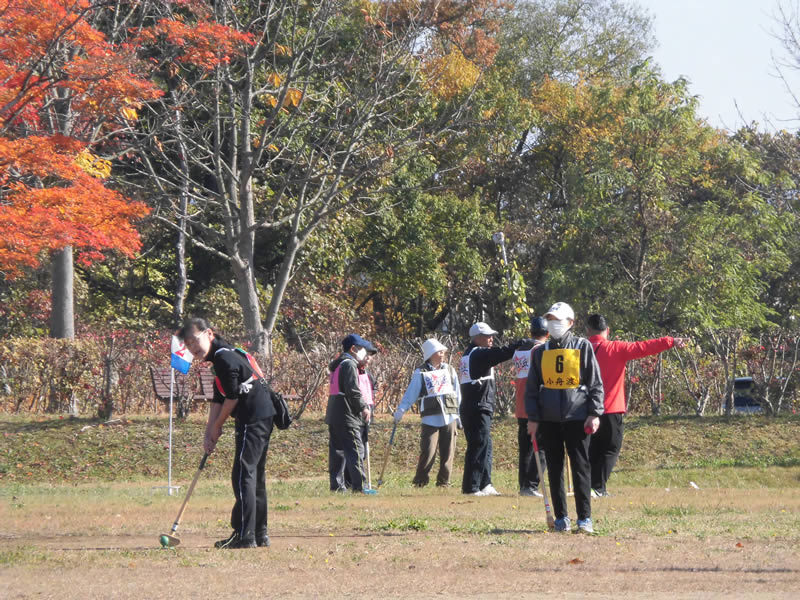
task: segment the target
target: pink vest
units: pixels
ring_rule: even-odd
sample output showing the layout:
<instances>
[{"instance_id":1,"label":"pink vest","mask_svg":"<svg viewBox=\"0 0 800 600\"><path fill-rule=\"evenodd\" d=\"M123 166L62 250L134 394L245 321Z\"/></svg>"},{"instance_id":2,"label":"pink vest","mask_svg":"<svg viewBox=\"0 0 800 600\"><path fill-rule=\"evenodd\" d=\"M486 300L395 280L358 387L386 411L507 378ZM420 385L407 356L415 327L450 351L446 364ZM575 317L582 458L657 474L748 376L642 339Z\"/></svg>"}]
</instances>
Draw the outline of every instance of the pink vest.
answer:
<instances>
[{"instance_id":1,"label":"pink vest","mask_svg":"<svg viewBox=\"0 0 800 600\"><path fill-rule=\"evenodd\" d=\"M362 398L367 405L373 405L374 402L372 386L367 373L358 373L358 385ZM341 393L339 385L339 371L341 367L341 363L330 375L329 382L329 396L337 395Z\"/></svg>"},{"instance_id":2,"label":"pink vest","mask_svg":"<svg viewBox=\"0 0 800 600\"><path fill-rule=\"evenodd\" d=\"M367 405L374 405L373 391L372 386L367 373L359 373L358 378L358 385L361 392L362 398Z\"/></svg>"}]
</instances>

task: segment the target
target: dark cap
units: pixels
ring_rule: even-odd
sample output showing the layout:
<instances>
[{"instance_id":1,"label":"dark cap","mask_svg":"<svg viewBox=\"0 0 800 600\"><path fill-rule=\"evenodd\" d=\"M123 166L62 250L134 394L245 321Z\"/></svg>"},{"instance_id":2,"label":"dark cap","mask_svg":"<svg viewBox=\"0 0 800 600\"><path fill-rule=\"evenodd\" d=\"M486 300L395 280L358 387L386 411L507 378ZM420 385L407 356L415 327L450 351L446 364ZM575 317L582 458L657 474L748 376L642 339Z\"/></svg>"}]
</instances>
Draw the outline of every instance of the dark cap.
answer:
<instances>
[{"instance_id":1,"label":"dark cap","mask_svg":"<svg viewBox=\"0 0 800 600\"><path fill-rule=\"evenodd\" d=\"M354 345L362 347L370 353L376 353L377 349L374 345L357 334L348 334L342 342L343 349L347 351Z\"/></svg>"},{"instance_id":2,"label":"dark cap","mask_svg":"<svg viewBox=\"0 0 800 600\"><path fill-rule=\"evenodd\" d=\"M546 319L540 316L532 319L530 326L531 334L535 336L542 336L547 334L548 332Z\"/></svg>"}]
</instances>

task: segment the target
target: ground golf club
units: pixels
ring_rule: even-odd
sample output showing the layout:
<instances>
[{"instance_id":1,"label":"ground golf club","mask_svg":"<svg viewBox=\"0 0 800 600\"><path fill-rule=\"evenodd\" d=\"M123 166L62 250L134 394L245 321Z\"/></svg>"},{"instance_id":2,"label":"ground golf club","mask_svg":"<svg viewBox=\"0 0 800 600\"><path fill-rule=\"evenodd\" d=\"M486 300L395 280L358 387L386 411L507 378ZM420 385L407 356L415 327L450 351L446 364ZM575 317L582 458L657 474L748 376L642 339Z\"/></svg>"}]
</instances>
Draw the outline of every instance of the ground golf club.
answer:
<instances>
[{"instance_id":1,"label":"ground golf club","mask_svg":"<svg viewBox=\"0 0 800 600\"><path fill-rule=\"evenodd\" d=\"M160 536L159 541L163 548L170 548L175 547L180 544L180 539L176 534L179 525L186 507L208 458L208 453L204 453L197 470L187 491L186 496L180 508L169 534L164 534Z\"/></svg>"},{"instance_id":2,"label":"ground golf club","mask_svg":"<svg viewBox=\"0 0 800 600\"><path fill-rule=\"evenodd\" d=\"M381 486L383 482L383 479L387 465L388 465L391 453L391 449L393 444L396 431L397 427L397 422L395 422L388 442L380 475L377 483L377 487Z\"/></svg>"},{"instance_id":3,"label":"ground golf club","mask_svg":"<svg viewBox=\"0 0 800 600\"><path fill-rule=\"evenodd\" d=\"M555 529L555 523L548 497L547 486L545 482L544 475L540 461L538 445L534 435L531 436L534 449L534 456L541 486L545 508L547 524L549 529Z\"/></svg>"}]
</instances>

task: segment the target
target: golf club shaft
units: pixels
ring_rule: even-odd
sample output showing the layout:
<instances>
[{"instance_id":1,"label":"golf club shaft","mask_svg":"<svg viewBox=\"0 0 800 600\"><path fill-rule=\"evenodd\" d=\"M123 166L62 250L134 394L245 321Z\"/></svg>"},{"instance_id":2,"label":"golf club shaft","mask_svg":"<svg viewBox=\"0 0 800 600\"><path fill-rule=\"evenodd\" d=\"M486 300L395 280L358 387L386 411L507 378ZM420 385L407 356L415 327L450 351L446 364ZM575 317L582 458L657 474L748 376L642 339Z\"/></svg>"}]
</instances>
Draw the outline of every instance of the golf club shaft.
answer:
<instances>
[{"instance_id":1,"label":"golf club shaft","mask_svg":"<svg viewBox=\"0 0 800 600\"><path fill-rule=\"evenodd\" d=\"M546 519L549 529L555 529L555 521L551 509L548 496L547 487L545 482L543 470L540 462L538 445L535 434L531 436L536 464L543 496L546 514Z\"/></svg>"},{"instance_id":2,"label":"golf club shaft","mask_svg":"<svg viewBox=\"0 0 800 600\"><path fill-rule=\"evenodd\" d=\"M397 427L397 422L395 421L386 450L382 467L378 482L379 487L383 482L384 474L390 458L391 450Z\"/></svg>"},{"instance_id":3,"label":"golf club shaft","mask_svg":"<svg viewBox=\"0 0 800 600\"><path fill-rule=\"evenodd\" d=\"M184 512L202 471L204 468L208 457L208 453L204 453L199 466L187 491L186 496L181 506L171 530L172 533L175 533L182 518Z\"/></svg>"},{"instance_id":4,"label":"golf club shaft","mask_svg":"<svg viewBox=\"0 0 800 600\"><path fill-rule=\"evenodd\" d=\"M368 440L365 445L366 464L367 468L367 484L369 489L372 489L371 480L370 454L369 444Z\"/></svg>"},{"instance_id":5,"label":"golf club shaft","mask_svg":"<svg viewBox=\"0 0 800 600\"><path fill-rule=\"evenodd\" d=\"M566 466L567 495L573 495L572 481L571 462L568 453L566 455L565 468Z\"/></svg>"}]
</instances>

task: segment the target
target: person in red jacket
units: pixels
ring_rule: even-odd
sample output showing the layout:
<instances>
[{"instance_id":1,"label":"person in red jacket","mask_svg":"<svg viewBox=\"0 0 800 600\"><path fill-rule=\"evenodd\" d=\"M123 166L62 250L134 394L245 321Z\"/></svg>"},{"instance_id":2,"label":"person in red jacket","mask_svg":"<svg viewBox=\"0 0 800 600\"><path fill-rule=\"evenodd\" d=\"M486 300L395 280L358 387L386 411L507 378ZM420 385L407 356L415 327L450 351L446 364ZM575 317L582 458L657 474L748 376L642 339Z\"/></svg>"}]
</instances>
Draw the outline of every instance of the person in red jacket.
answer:
<instances>
[{"instance_id":1,"label":"person in red jacket","mask_svg":"<svg viewBox=\"0 0 800 600\"><path fill-rule=\"evenodd\" d=\"M605 392L604 413L600 418L600 428L591 438L589 452L591 467L592 497L609 496L606 485L620 453L623 437L623 419L628 407L624 383L627 361L657 354L674 347L683 348L689 340L685 338L674 338L669 336L637 342L609 341L609 328L606 318L599 314L593 314L588 318L587 325L588 340L592 344L599 367Z\"/></svg>"}]
</instances>

